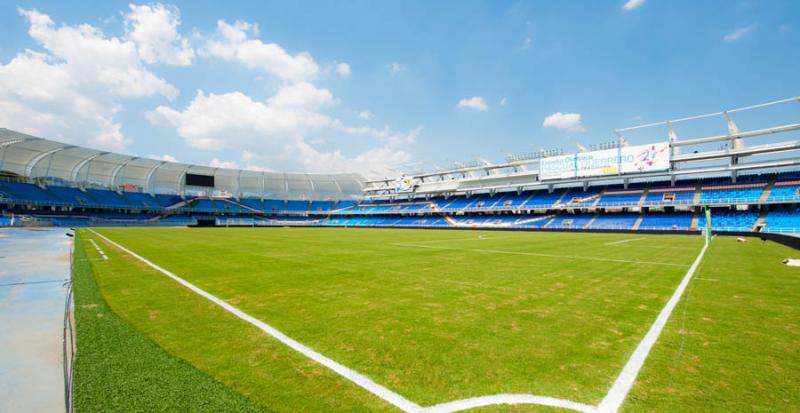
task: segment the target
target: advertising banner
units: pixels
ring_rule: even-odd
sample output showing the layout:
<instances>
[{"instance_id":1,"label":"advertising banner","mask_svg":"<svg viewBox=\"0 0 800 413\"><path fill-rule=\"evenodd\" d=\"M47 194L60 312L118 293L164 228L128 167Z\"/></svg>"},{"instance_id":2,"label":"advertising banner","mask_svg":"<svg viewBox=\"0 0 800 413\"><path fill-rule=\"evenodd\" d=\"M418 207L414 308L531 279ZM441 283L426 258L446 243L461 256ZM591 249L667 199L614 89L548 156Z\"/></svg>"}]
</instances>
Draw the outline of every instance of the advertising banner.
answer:
<instances>
[{"instance_id":1,"label":"advertising banner","mask_svg":"<svg viewBox=\"0 0 800 413\"><path fill-rule=\"evenodd\" d=\"M544 158L540 160L540 180L559 179L565 179L579 177L588 177L641 172L667 170L670 166L669 142L662 142L653 144L625 147L560 156Z\"/></svg>"},{"instance_id":2,"label":"advertising banner","mask_svg":"<svg viewBox=\"0 0 800 413\"><path fill-rule=\"evenodd\" d=\"M576 176L575 163L575 154L569 155L550 157L541 159L539 163L540 167L539 180L573 178Z\"/></svg>"},{"instance_id":3,"label":"advertising banner","mask_svg":"<svg viewBox=\"0 0 800 413\"><path fill-rule=\"evenodd\" d=\"M409 176L403 176L395 180L395 189L396 193L403 193L412 192L414 188L413 182L413 178Z\"/></svg>"},{"instance_id":4,"label":"advertising banner","mask_svg":"<svg viewBox=\"0 0 800 413\"><path fill-rule=\"evenodd\" d=\"M598 176L603 175L618 174L620 162L619 149L611 149L581 153L576 154L577 174L578 177Z\"/></svg>"},{"instance_id":5,"label":"advertising banner","mask_svg":"<svg viewBox=\"0 0 800 413\"><path fill-rule=\"evenodd\" d=\"M668 170L670 167L670 154L668 142L661 142L652 144L627 147L622 148L622 156L621 173L642 172Z\"/></svg>"}]
</instances>

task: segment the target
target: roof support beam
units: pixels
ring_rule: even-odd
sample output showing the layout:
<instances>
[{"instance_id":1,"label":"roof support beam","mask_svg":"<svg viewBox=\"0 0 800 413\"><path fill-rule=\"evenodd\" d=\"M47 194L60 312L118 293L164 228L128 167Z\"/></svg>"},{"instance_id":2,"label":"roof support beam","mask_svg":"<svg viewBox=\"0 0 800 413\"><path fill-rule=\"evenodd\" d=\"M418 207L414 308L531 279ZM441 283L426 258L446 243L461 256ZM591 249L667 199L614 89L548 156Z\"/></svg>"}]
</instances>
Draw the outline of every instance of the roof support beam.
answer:
<instances>
[{"instance_id":1,"label":"roof support beam","mask_svg":"<svg viewBox=\"0 0 800 413\"><path fill-rule=\"evenodd\" d=\"M108 152L98 152L86 158L80 162L72 169L71 173L71 177L72 181L77 181L78 174L81 168L87 163L96 158L102 155L108 154Z\"/></svg>"}]
</instances>

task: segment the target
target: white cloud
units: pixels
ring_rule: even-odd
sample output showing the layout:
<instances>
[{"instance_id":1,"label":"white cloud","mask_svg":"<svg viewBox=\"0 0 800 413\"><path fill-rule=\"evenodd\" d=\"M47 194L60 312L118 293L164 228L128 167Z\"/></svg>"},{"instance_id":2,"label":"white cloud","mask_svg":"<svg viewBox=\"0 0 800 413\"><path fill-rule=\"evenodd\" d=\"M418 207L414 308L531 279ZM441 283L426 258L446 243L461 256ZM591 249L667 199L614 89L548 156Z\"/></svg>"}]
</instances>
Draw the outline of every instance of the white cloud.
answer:
<instances>
[{"instance_id":1,"label":"white cloud","mask_svg":"<svg viewBox=\"0 0 800 413\"><path fill-rule=\"evenodd\" d=\"M339 75L343 77L348 77L351 73L351 68L349 64L342 62L343 63L338 63L336 66L336 70Z\"/></svg>"},{"instance_id":2,"label":"white cloud","mask_svg":"<svg viewBox=\"0 0 800 413\"><path fill-rule=\"evenodd\" d=\"M177 158L169 154L159 155L158 155L151 154L147 156L148 158L158 160L172 162L179 162Z\"/></svg>"},{"instance_id":3,"label":"white cloud","mask_svg":"<svg viewBox=\"0 0 800 413\"><path fill-rule=\"evenodd\" d=\"M309 83L304 82L288 85L281 87L278 91L269 101L271 106L283 108L297 108L316 109L336 102L330 91L326 89L320 89Z\"/></svg>"},{"instance_id":4,"label":"white cloud","mask_svg":"<svg viewBox=\"0 0 800 413\"><path fill-rule=\"evenodd\" d=\"M747 26L738 29L725 35L723 38L726 42L734 42L740 40L748 35L758 27L755 23Z\"/></svg>"},{"instance_id":5,"label":"white cloud","mask_svg":"<svg viewBox=\"0 0 800 413\"><path fill-rule=\"evenodd\" d=\"M268 162L273 165L278 164L287 169L300 169L312 172L329 172L352 171L367 173L388 160L387 153L395 153L404 163L410 155L404 151L392 149L399 146L414 144L423 128L418 127L406 133L397 132L386 126L382 129L350 126L319 111L321 107L334 101L329 92L306 83L283 86L274 96L264 101L257 101L239 91L217 95L199 91L188 107L179 111L166 106L160 106L146 115L152 123L174 127L179 135L192 147L214 150L226 148L239 150L249 155L243 161L247 169L266 169L258 165ZM379 146L352 157L345 156L341 151L321 152L305 140L307 135L323 133L353 137L360 136L371 137ZM379 148L384 148L384 152L373 152ZM373 158L364 154L381 155Z\"/></svg>"},{"instance_id":6,"label":"white cloud","mask_svg":"<svg viewBox=\"0 0 800 413\"><path fill-rule=\"evenodd\" d=\"M264 102L256 101L241 92L234 92L222 94L206 94L202 91L198 91L195 97L188 107L180 112L166 106L160 106L147 114L149 121L158 124L165 124L176 128L177 132L190 146L202 149L219 149L225 147L257 147L259 143L265 143L271 140L297 139L309 130L318 129L332 124L332 120L326 115L301 107L279 106L272 102ZM287 98L281 100L285 103L299 103ZM276 96L282 95L280 90Z\"/></svg>"},{"instance_id":7,"label":"white cloud","mask_svg":"<svg viewBox=\"0 0 800 413\"><path fill-rule=\"evenodd\" d=\"M218 158L215 157L210 161L209 166L215 168L236 169L240 169L239 164L235 161L222 161Z\"/></svg>"},{"instance_id":8,"label":"white cloud","mask_svg":"<svg viewBox=\"0 0 800 413\"><path fill-rule=\"evenodd\" d=\"M0 64L0 124L10 128L71 143L83 144L102 149L123 150L129 142L121 132L121 125L113 119L121 109L124 99L161 95L171 99L177 95L177 89L145 68L133 41L106 36L97 28L88 24L56 26L51 17L35 10L17 9L30 25L29 34L34 41L43 48L44 52L26 50L18 54L6 64Z\"/></svg>"},{"instance_id":9,"label":"white cloud","mask_svg":"<svg viewBox=\"0 0 800 413\"><path fill-rule=\"evenodd\" d=\"M632 10L641 6L645 3L645 0L628 0L623 6L622 8L627 11Z\"/></svg>"},{"instance_id":10,"label":"white cloud","mask_svg":"<svg viewBox=\"0 0 800 413\"><path fill-rule=\"evenodd\" d=\"M522 48L523 50L529 48L532 42L532 38L529 36L527 37L525 37L523 41Z\"/></svg>"},{"instance_id":11,"label":"white cloud","mask_svg":"<svg viewBox=\"0 0 800 413\"><path fill-rule=\"evenodd\" d=\"M578 113L567 113L557 112L546 117L543 122L544 127L560 129L572 132L582 132L586 130L581 123L581 115Z\"/></svg>"},{"instance_id":12,"label":"white cloud","mask_svg":"<svg viewBox=\"0 0 800 413\"><path fill-rule=\"evenodd\" d=\"M251 39L250 36L257 36L259 32L257 25L241 21L237 21L232 25L223 20L218 20L216 35L206 43L205 51L208 55L230 61L236 61L251 69L258 69L290 82L313 80L319 74L319 67L308 52L302 52L292 56L276 43L265 43L258 39Z\"/></svg>"},{"instance_id":13,"label":"white cloud","mask_svg":"<svg viewBox=\"0 0 800 413\"><path fill-rule=\"evenodd\" d=\"M396 62L392 62L394 63L391 63L386 66L389 73L391 77L395 77L396 76L407 69L406 66Z\"/></svg>"},{"instance_id":14,"label":"white cloud","mask_svg":"<svg viewBox=\"0 0 800 413\"><path fill-rule=\"evenodd\" d=\"M506 106L508 102L508 101L506 97L503 97L499 102L500 105L502 106Z\"/></svg>"},{"instance_id":15,"label":"white cloud","mask_svg":"<svg viewBox=\"0 0 800 413\"><path fill-rule=\"evenodd\" d=\"M195 53L188 40L184 38L178 33L177 29L180 24L180 14L177 8L160 4L140 5L129 4L131 12L125 15L126 36L136 44L139 55L143 61L149 64L160 62L172 65L186 66L192 63Z\"/></svg>"},{"instance_id":16,"label":"white cloud","mask_svg":"<svg viewBox=\"0 0 800 413\"><path fill-rule=\"evenodd\" d=\"M306 143L302 142L294 146L287 147L284 155L302 160L303 165L308 172L328 173L332 171L345 172L358 172L368 178L391 177L399 174L398 169L411 160L412 156L406 151L382 147L371 149L353 157L347 157L338 150L330 152L321 152Z\"/></svg>"},{"instance_id":17,"label":"white cloud","mask_svg":"<svg viewBox=\"0 0 800 413\"><path fill-rule=\"evenodd\" d=\"M375 116L373 113L367 110L359 111L357 115L359 119L368 120L370 120L374 118Z\"/></svg>"},{"instance_id":18,"label":"white cloud","mask_svg":"<svg viewBox=\"0 0 800 413\"><path fill-rule=\"evenodd\" d=\"M476 97L466 98L459 100L457 107L462 108L467 108L474 109L480 111L485 111L489 108L483 97L475 96Z\"/></svg>"}]
</instances>

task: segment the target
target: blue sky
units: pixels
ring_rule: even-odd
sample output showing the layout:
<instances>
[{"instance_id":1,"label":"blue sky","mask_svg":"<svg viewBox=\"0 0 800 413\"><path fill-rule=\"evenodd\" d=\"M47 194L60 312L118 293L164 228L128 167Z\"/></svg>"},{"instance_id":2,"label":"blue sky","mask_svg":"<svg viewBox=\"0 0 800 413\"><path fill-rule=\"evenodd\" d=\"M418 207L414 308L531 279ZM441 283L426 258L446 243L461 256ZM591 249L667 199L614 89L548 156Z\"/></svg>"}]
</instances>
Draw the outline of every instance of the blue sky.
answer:
<instances>
[{"instance_id":1,"label":"blue sky","mask_svg":"<svg viewBox=\"0 0 800 413\"><path fill-rule=\"evenodd\" d=\"M2 2L0 12L0 125L59 140L111 150L194 163L267 170L320 172L355 171L371 176L385 176L416 168L428 169L478 157L499 162L507 154L543 148L575 149L575 140L586 145L610 140L614 128L743 106L800 94L800 1L620 1L524 2L485 1L211 2L132 3L107 1L81 2ZM630 138L635 144L663 140L665 136L656 132Z\"/></svg>"}]
</instances>

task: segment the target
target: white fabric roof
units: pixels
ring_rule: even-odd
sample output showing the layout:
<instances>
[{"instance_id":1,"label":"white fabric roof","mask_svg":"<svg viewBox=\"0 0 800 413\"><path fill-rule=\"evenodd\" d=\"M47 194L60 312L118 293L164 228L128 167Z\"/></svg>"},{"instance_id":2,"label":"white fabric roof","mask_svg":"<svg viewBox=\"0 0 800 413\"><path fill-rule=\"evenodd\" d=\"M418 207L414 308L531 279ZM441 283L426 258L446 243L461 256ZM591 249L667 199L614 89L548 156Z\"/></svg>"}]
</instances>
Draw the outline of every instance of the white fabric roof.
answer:
<instances>
[{"instance_id":1,"label":"white fabric roof","mask_svg":"<svg viewBox=\"0 0 800 413\"><path fill-rule=\"evenodd\" d=\"M181 193L185 190L184 179L185 173L215 176L215 190L230 193L237 196L270 198L319 200L324 199L356 199L362 197L363 177L354 173L324 174L266 172L220 168L163 161L96 150L40 138L6 129L0 127L0 171L8 172L31 178L44 178L51 181L62 181L74 184L117 188L125 184L131 184L141 188L143 192L158 193Z\"/></svg>"}]
</instances>

